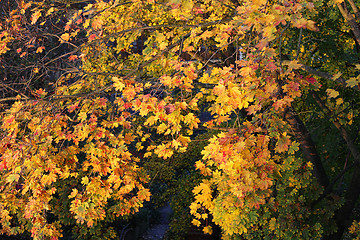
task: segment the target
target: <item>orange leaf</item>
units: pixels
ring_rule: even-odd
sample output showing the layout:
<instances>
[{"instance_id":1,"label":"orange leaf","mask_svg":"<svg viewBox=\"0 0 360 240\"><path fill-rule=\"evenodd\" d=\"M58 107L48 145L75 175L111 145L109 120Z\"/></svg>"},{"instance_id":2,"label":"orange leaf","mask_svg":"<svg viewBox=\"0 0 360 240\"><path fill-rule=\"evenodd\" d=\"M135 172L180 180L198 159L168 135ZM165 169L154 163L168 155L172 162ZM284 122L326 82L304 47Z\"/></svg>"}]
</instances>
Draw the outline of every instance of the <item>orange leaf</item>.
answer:
<instances>
[{"instance_id":1,"label":"orange leaf","mask_svg":"<svg viewBox=\"0 0 360 240\"><path fill-rule=\"evenodd\" d=\"M79 58L78 57L77 55L71 55L70 57L69 55L69 59L68 57L69 61L73 61Z\"/></svg>"},{"instance_id":2,"label":"orange leaf","mask_svg":"<svg viewBox=\"0 0 360 240\"><path fill-rule=\"evenodd\" d=\"M43 46L39 47L38 47L36 51L36 53L40 53L44 51L43 50L46 48Z\"/></svg>"},{"instance_id":3,"label":"orange leaf","mask_svg":"<svg viewBox=\"0 0 360 240\"><path fill-rule=\"evenodd\" d=\"M67 41L71 38L70 37L69 33L65 33L60 36L61 40L66 41Z\"/></svg>"},{"instance_id":4,"label":"orange leaf","mask_svg":"<svg viewBox=\"0 0 360 240\"><path fill-rule=\"evenodd\" d=\"M287 151L289 146L291 143L291 141L289 137L285 135L287 134L286 133L283 133L279 138L277 143L276 144L275 151L279 153L281 153Z\"/></svg>"},{"instance_id":5,"label":"orange leaf","mask_svg":"<svg viewBox=\"0 0 360 240\"><path fill-rule=\"evenodd\" d=\"M96 39L96 35L95 34L91 34L89 37L89 41L94 41L92 40Z\"/></svg>"},{"instance_id":6,"label":"orange leaf","mask_svg":"<svg viewBox=\"0 0 360 240\"><path fill-rule=\"evenodd\" d=\"M213 36L213 32L206 30L200 37L201 39L206 40L208 38L212 37Z\"/></svg>"}]
</instances>

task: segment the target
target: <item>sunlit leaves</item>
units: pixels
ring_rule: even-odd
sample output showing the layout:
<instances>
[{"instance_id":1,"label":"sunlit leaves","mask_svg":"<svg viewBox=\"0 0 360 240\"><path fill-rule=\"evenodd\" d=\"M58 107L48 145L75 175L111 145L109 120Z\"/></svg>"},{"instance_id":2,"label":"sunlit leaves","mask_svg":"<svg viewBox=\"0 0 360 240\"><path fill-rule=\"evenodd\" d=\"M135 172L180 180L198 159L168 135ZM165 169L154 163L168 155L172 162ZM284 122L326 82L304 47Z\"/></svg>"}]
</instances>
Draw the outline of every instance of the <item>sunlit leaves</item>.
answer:
<instances>
[{"instance_id":1,"label":"sunlit leaves","mask_svg":"<svg viewBox=\"0 0 360 240\"><path fill-rule=\"evenodd\" d=\"M217 138L210 139L210 143L203 151L204 158L204 163L200 161L196 163L197 168L203 173L207 175L211 175L212 179L207 183L213 185L221 193L214 199L207 197L208 185L203 184L194 189L196 196L196 202L190 207L194 216L199 218L195 210L202 206L213 214L215 222L221 226L229 234L247 232L246 223L240 224L239 219L246 218L246 214L240 216L238 211L249 211L245 209L257 208L264 203L263 197L268 196L269 189L272 185L272 179L266 174L270 174L273 164L270 159L270 151L265 147L270 138L263 136L256 137L252 136L247 140L243 139L237 142L232 135L221 134ZM216 166L221 171L206 172L206 166ZM252 145L258 153L255 158L247 148ZM257 172L263 167L267 168L270 172ZM254 198L252 192L257 192L258 197ZM242 202L248 202L245 207ZM222 206L218 205L222 202Z\"/></svg>"},{"instance_id":2,"label":"sunlit leaves","mask_svg":"<svg viewBox=\"0 0 360 240\"><path fill-rule=\"evenodd\" d=\"M22 149L23 151L17 153L17 158L9 152L2 156L3 169L10 167L14 173L7 177L8 183L16 183L22 180L22 189L23 195L30 190L36 197L32 201L39 209L43 208L41 204L47 205L55 192L55 188L50 188L57 182L72 177L76 179L79 175L77 171L83 172L90 168L93 171L105 176L111 175L111 170L117 173L104 184L108 187L102 186L96 178L85 176L79 179L79 183L86 187L86 192L73 189L68 198L75 198L70 209L79 223L85 223L89 226L93 225L96 221L105 217L105 212L102 208L113 191L118 191L118 197L124 194L129 194L129 190L121 193L123 172L116 171L116 169L129 167L130 172L137 170L130 164L124 167L125 160L130 160L131 154L125 152L126 149L119 140L115 140L113 135L113 147L109 147L100 142L95 145L91 143L92 139L100 140L105 135L109 136L109 132L96 123L96 115L87 113L90 101L76 101L68 108L72 112L76 112L77 116L75 125L68 128L71 118L58 114L54 116L50 114L42 120L36 114L23 125L25 119L30 115L24 108L22 113L23 104L18 103L13 106L13 115L9 112L2 125L3 129L13 129L14 134L21 134L18 129L19 125L28 129L28 134L23 139L30 144L21 145L14 142L14 149ZM144 187L138 198L138 203L129 209L138 209L142 201L149 200L149 194ZM43 114L49 107L43 102L36 102L30 111L37 110L37 114ZM73 141L73 146L56 149L50 145L54 144L52 136L56 137L56 142ZM98 98L96 102L96 113L101 114L107 103L106 99ZM76 165L79 161L76 154L80 152L87 154L89 162L81 160L83 166L77 169ZM29 219L37 211L29 209L32 204L25 207L26 215ZM13 166L26 161L25 169L20 172ZM84 194L91 197L89 202L79 202L78 198ZM134 210L117 212L116 214L128 214ZM116 189L110 190L109 184L117 184ZM125 137L126 142L131 143L128 133ZM44 192L40 189L46 187L50 189ZM22 153L26 152L33 154L28 156ZM40 205L36 199L42 199ZM82 148L77 144L82 142ZM141 182L135 184L140 187ZM34 228L34 234L38 231Z\"/></svg>"},{"instance_id":3,"label":"sunlit leaves","mask_svg":"<svg viewBox=\"0 0 360 240\"><path fill-rule=\"evenodd\" d=\"M315 198L320 191L314 187L307 189L311 182L311 168L297 152L300 145L293 140L294 132L284 120L287 111L312 89L319 89L321 79L301 76L304 66L300 55L311 51L302 46L291 52L295 56L282 56L293 44L287 35L289 31L301 29L302 34L296 44L310 31L317 31L317 24L310 19L314 9L314 3L306 1L243 1L236 5L234 1L219 1L173 0L167 1L99 1L71 14L56 36L50 35L67 51L64 55L67 61L58 78L48 88L32 89L29 101L21 95L1 117L0 168L1 174L0 187L1 197L2 227L15 211L19 212L19 219L38 219L27 227L36 238L42 234L42 226L49 226L47 236L59 236L56 225L46 225L46 214L42 210L54 212L63 219L70 218L80 226L91 228L103 221L136 212L151 196L146 186L148 178L142 167L147 158L154 155L170 162L176 153L183 153L199 132L206 131L213 135L202 152L202 159L194 159L195 166L206 179L193 189L194 201L190 206L190 212L194 217L193 224L199 226L210 219L220 226L225 237L231 237L263 239L264 235L292 239L302 238L306 228L320 229L318 222L312 226L304 222L312 213L305 200ZM39 27L60 10L55 7L32 6L23 1L19 12L25 16L31 8L29 22L32 28ZM46 58L52 56L52 50L46 44L29 42L27 46L17 45L11 51L21 58L32 54ZM0 34L0 55L10 51L9 43L15 42L22 37L5 29ZM338 97L342 94L337 85L325 90L333 105L343 109L347 99ZM42 63L30 64L31 73L41 80L47 65ZM350 126L357 115L357 111L349 111L340 115ZM357 87L358 76L345 81L348 87ZM295 211L303 211L295 222L293 215ZM205 233L211 234L212 228L208 225L203 228ZM59 196L69 202L56 205ZM15 32L21 28L15 25L11 30ZM340 74L336 74L332 80L340 79ZM17 209L10 214L10 206ZM319 42L314 38L306 42Z\"/></svg>"}]
</instances>

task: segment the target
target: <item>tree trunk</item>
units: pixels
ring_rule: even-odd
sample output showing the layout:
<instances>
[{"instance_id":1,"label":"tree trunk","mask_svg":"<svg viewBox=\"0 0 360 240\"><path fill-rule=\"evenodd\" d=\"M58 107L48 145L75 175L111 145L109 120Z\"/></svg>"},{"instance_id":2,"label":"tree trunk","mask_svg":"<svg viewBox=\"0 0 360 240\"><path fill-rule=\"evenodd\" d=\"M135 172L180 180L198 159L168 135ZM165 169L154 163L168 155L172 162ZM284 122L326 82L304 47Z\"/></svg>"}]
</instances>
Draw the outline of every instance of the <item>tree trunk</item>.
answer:
<instances>
[{"instance_id":1,"label":"tree trunk","mask_svg":"<svg viewBox=\"0 0 360 240\"><path fill-rule=\"evenodd\" d=\"M327 175L323 167L321 160L317 151L314 143L305 125L297 115L291 107L285 114L285 118L290 125L293 132L293 134L296 139L300 144L300 148L306 160L311 162L313 165L313 174L317 179L321 185L325 188L329 185L329 180Z\"/></svg>"}]
</instances>

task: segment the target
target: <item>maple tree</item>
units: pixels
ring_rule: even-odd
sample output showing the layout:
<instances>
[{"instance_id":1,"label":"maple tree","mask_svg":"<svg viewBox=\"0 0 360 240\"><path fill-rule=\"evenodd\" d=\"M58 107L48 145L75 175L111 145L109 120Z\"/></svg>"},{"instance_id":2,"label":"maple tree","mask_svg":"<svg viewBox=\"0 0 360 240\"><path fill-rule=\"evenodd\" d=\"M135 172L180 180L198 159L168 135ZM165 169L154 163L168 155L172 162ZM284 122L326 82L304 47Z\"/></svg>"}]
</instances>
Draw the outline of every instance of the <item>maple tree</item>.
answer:
<instances>
[{"instance_id":1,"label":"maple tree","mask_svg":"<svg viewBox=\"0 0 360 240\"><path fill-rule=\"evenodd\" d=\"M178 154L185 153L200 130L212 134L197 160L191 162L204 177L193 190L194 200L189 207L193 225L203 226L203 232L211 234L210 220L220 227L224 239L340 239L345 234L359 235L359 218L354 215L360 192L358 186L360 182L358 139L354 136L358 131L360 17L357 1L287 0L276 1L266 0L135 0L57 1L53 0L5 2L1 2L3 13L0 17L0 60L4 65L1 82L0 177L0 234L13 235L28 231L34 239L59 239L65 225L76 225L78 236L92 235L110 239L116 237L116 230L109 228L103 233L105 223L136 213L150 197L149 184L155 176L145 169L152 157L168 161ZM205 112L212 116L207 119L201 117Z\"/></svg>"}]
</instances>

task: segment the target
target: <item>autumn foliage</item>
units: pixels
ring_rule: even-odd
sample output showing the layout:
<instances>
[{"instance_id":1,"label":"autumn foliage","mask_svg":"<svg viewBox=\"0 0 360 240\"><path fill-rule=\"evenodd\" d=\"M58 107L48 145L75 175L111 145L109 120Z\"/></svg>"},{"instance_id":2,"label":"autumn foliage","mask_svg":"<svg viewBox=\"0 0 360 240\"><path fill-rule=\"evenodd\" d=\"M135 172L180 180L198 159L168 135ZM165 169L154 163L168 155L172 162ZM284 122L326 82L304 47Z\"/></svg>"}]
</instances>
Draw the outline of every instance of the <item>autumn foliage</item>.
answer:
<instances>
[{"instance_id":1,"label":"autumn foliage","mask_svg":"<svg viewBox=\"0 0 360 240\"><path fill-rule=\"evenodd\" d=\"M0 146L0 234L13 235L29 232L34 239L59 239L65 226L76 226L78 236L98 235L110 239L116 237L116 231L102 227L107 222L136 213L151 196L149 185L154 177L144 167L151 156L169 161L175 154L187 152L189 145L201 131L211 133L207 144L193 163L204 179L193 190L194 200L188 208L193 218L192 223L208 234L212 233L211 221L220 227L223 239L337 239L346 234L356 236L359 218L354 212L357 208L360 180L358 142L358 128L360 16L357 1L287 0L170 0L166 1L142 0L123 1L119 0L73 1L23 0L10 3L3 0L0 4L4 12L0 17L0 61L6 66L0 70L1 110ZM210 119L202 118L206 112ZM354 219L354 225L347 231Z\"/></svg>"}]
</instances>

